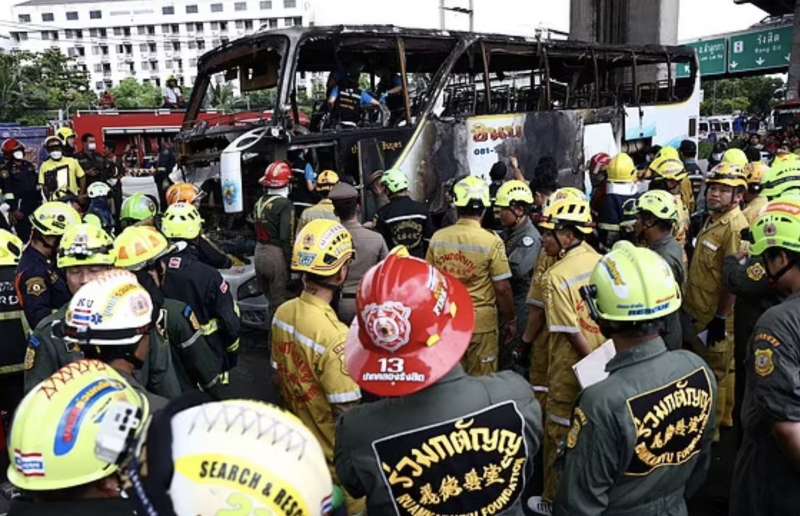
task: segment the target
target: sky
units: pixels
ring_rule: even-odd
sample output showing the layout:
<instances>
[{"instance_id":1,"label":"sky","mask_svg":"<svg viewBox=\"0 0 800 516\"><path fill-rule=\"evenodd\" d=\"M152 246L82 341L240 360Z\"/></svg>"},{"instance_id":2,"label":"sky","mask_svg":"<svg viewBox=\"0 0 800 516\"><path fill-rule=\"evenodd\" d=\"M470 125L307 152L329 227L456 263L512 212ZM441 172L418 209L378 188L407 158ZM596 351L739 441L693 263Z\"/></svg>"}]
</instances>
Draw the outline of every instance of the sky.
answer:
<instances>
[{"instance_id":1,"label":"sky","mask_svg":"<svg viewBox=\"0 0 800 516\"><path fill-rule=\"evenodd\" d=\"M319 24L340 23L390 23L402 26L439 27L438 0L304 0L314 7ZM480 31L532 35L537 26L565 31L569 30L569 0L474 0L475 30ZM761 20L767 13L749 4L737 5L731 0L679 0L679 41L743 29ZM446 13L446 28L468 29L468 18L465 14ZM11 20L11 6L21 0L0 0L0 20ZM467 7L469 0L445 0L447 7Z\"/></svg>"}]
</instances>

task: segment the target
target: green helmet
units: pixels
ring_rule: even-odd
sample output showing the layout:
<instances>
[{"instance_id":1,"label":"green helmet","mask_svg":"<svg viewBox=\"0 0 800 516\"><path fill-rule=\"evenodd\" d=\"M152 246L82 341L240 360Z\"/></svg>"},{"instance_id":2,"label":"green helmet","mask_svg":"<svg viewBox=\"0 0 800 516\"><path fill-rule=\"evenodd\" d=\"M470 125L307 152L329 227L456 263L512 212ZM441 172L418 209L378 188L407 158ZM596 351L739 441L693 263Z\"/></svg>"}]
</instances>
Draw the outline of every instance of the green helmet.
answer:
<instances>
[{"instance_id":1,"label":"green helmet","mask_svg":"<svg viewBox=\"0 0 800 516\"><path fill-rule=\"evenodd\" d=\"M71 267L97 265L106 265L113 266L116 258L113 248L113 240L104 230L85 222L69 226L61 239L57 254L57 266L62 269Z\"/></svg>"},{"instance_id":2,"label":"green helmet","mask_svg":"<svg viewBox=\"0 0 800 516\"><path fill-rule=\"evenodd\" d=\"M381 180L381 184L383 184L390 193L397 193L408 189L409 184L408 179L405 173L398 169L390 169L383 173Z\"/></svg>"},{"instance_id":3,"label":"green helmet","mask_svg":"<svg viewBox=\"0 0 800 516\"><path fill-rule=\"evenodd\" d=\"M461 208L467 207L476 208L488 208L491 204L489 186L483 179L475 176L467 176L456 183L453 188L455 206Z\"/></svg>"},{"instance_id":4,"label":"green helmet","mask_svg":"<svg viewBox=\"0 0 800 516\"><path fill-rule=\"evenodd\" d=\"M154 201L149 197L142 193L135 193L123 202L121 210L120 219L129 223L135 223L145 221L154 217L157 212L157 207Z\"/></svg>"},{"instance_id":5,"label":"green helmet","mask_svg":"<svg viewBox=\"0 0 800 516\"><path fill-rule=\"evenodd\" d=\"M749 248L752 255L757 256L763 253L767 248L780 247L793 252L800 252L800 197L789 195L769 202L751 227L754 244Z\"/></svg>"},{"instance_id":6,"label":"green helmet","mask_svg":"<svg viewBox=\"0 0 800 516\"><path fill-rule=\"evenodd\" d=\"M613 247L597 264L592 273L589 287L582 288L582 294L585 298L594 317L603 321L634 322L653 320L666 316L678 310L681 304L681 291L667 262L650 249L635 246L628 241L619 241Z\"/></svg>"},{"instance_id":7,"label":"green helmet","mask_svg":"<svg viewBox=\"0 0 800 516\"><path fill-rule=\"evenodd\" d=\"M178 202L170 206L164 214L161 225L161 229L164 235L169 239L193 240L199 236L202 230L202 219L198 210L193 204Z\"/></svg>"},{"instance_id":8,"label":"green helmet","mask_svg":"<svg viewBox=\"0 0 800 516\"><path fill-rule=\"evenodd\" d=\"M800 156L793 154L783 154L776 157L768 171L764 175L761 183L762 187L761 193L771 200L780 196L788 190L796 189L800 189Z\"/></svg>"},{"instance_id":9,"label":"green helmet","mask_svg":"<svg viewBox=\"0 0 800 516\"><path fill-rule=\"evenodd\" d=\"M677 204L673 195L666 191L662 190L651 190L641 195L637 202L637 208L638 212L645 211L662 220L666 220L676 222L678 218L678 213Z\"/></svg>"}]
</instances>

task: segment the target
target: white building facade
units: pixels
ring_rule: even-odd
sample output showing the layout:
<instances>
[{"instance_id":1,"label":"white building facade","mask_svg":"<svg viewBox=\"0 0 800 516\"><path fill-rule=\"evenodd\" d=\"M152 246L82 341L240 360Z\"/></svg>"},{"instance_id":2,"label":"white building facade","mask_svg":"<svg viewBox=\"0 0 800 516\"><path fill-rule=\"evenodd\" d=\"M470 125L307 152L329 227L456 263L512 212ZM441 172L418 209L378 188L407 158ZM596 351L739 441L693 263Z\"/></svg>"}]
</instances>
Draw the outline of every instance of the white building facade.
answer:
<instances>
[{"instance_id":1,"label":"white building facade","mask_svg":"<svg viewBox=\"0 0 800 516\"><path fill-rule=\"evenodd\" d=\"M13 7L13 16L18 25L9 31L18 49L40 51L53 47L73 58L76 66L90 74L90 84L99 93L130 77L163 87L169 77L175 77L180 84L193 85L197 74L197 58L215 47L258 30L262 26L280 28L304 24L304 0L169 0L163 1L141 0L30 0Z\"/></svg>"}]
</instances>

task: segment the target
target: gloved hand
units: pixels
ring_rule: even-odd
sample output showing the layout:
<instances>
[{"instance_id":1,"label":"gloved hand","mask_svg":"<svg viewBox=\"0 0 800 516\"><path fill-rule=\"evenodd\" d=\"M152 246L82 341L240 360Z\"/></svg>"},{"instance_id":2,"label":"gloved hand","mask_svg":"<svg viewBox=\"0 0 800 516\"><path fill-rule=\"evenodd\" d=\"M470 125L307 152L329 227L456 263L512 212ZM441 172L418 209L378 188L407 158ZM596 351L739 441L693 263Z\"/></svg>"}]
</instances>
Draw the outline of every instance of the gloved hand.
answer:
<instances>
[{"instance_id":1,"label":"gloved hand","mask_svg":"<svg viewBox=\"0 0 800 516\"><path fill-rule=\"evenodd\" d=\"M724 340L726 336L726 319L718 315L715 315L711 322L706 327L707 332L706 347L713 347Z\"/></svg>"},{"instance_id":2,"label":"gloved hand","mask_svg":"<svg viewBox=\"0 0 800 516\"><path fill-rule=\"evenodd\" d=\"M527 379L529 377L530 359L531 345L522 341L522 337L518 335L510 344L512 347L512 362L511 369L522 376Z\"/></svg>"}]
</instances>

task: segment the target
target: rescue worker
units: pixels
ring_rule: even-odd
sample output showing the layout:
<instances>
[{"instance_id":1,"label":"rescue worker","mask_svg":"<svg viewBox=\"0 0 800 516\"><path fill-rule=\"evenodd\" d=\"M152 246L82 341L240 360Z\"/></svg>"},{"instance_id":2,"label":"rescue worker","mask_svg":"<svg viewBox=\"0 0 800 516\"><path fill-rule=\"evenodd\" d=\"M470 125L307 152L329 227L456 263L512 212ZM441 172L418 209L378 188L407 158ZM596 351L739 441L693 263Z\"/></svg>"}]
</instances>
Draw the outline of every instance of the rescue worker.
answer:
<instances>
[{"instance_id":1,"label":"rescue worker","mask_svg":"<svg viewBox=\"0 0 800 516\"><path fill-rule=\"evenodd\" d=\"M524 379L508 371L485 377L468 377L459 362L469 345L475 317L469 292L458 279L404 252L395 252L367 273L358 292L358 314L346 343L347 368L364 390L386 399L356 407L342 415L337 426L335 460L339 479L352 496L366 496L368 514L490 514L522 514L522 494L533 473L535 455L542 441L541 411ZM411 450L427 449L431 442L444 442L455 451L438 457L433 466ZM505 436L505 446L489 446L487 437L499 433Z\"/></svg>"},{"instance_id":2,"label":"rescue worker","mask_svg":"<svg viewBox=\"0 0 800 516\"><path fill-rule=\"evenodd\" d=\"M676 241L684 247L690 246L690 234L691 212L684 202L684 197L681 185L688 176L682 161L668 157L654 159L648 170L654 175L648 187L649 191L663 190L673 195L676 204L677 218L674 230Z\"/></svg>"},{"instance_id":3,"label":"rescue worker","mask_svg":"<svg viewBox=\"0 0 800 516\"><path fill-rule=\"evenodd\" d=\"M89 205L84 216L84 220L87 215L94 215L99 221L102 228L110 234L114 234L115 225L111 207L109 204L109 197L111 193L111 188L107 183L100 181L95 181L88 186L87 190L87 194L89 198Z\"/></svg>"},{"instance_id":4,"label":"rescue worker","mask_svg":"<svg viewBox=\"0 0 800 516\"><path fill-rule=\"evenodd\" d=\"M55 135L61 142L63 146L64 156L72 158L75 158L76 152L76 144L75 146L76 135L73 129L68 126L57 128Z\"/></svg>"},{"instance_id":5,"label":"rescue worker","mask_svg":"<svg viewBox=\"0 0 800 516\"><path fill-rule=\"evenodd\" d=\"M337 220L333 212L333 206L328 196L333 187L340 181L339 177L337 173L331 170L325 170L318 175L316 182L315 190L322 199L315 205L305 209L300 216L297 226L298 231L312 220L321 219Z\"/></svg>"},{"instance_id":6,"label":"rescue worker","mask_svg":"<svg viewBox=\"0 0 800 516\"><path fill-rule=\"evenodd\" d=\"M753 224L761 211L767 203L767 198L761 194L762 186L762 182L769 168L766 164L760 161L755 161L747 164L744 168L745 177L747 184L747 189L744 195L744 207L742 211L749 224Z\"/></svg>"},{"instance_id":7,"label":"rescue worker","mask_svg":"<svg viewBox=\"0 0 800 516\"><path fill-rule=\"evenodd\" d=\"M24 380L23 375L26 352L26 344L30 329L21 307L14 285L16 270L23 247L22 241L15 235L5 230L0 230L0 330L3 336L3 344L0 348L0 412L3 428L9 428L12 414L23 397L24 391L23 386Z\"/></svg>"},{"instance_id":8,"label":"rescue worker","mask_svg":"<svg viewBox=\"0 0 800 516\"><path fill-rule=\"evenodd\" d=\"M800 502L800 492L795 488L800 482L800 436L797 423L800 418L800 376L796 373L800 367L800 344L796 335L800 328L798 298L800 287L800 257L798 253L800 237L800 198L791 196L769 202L752 227L754 242L750 250L753 255L761 258L767 277L786 300L769 309L758 319L748 346L746 358L746 385L742 410L743 440L738 452L731 485L730 512L732 516L746 515L750 516L794 514Z\"/></svg>"},{"instance_id":9,"label":"rescue worker","mask_svg":"<svg viewBox=\"0 0 800 516\"><path fill-rule=\"evenodd\" d=\"M490 202L492 207L494 208L498 191L505 180L508 173L508 168L504 162L498 161L493 164L489 172L489 181ZM494 209L490 209L485 211L481 226L488 230L498 233L504 229L499 220L496 218Z\"/></svg>"},{"instance_id":10,"label":"rescue worker","mask_svg":"<svg viewBox=\"0 0 800 516\"><path fill-rule=\"evenodd\" d=\"M742 169L746 167L749 161L746 154L742 149L736 148L730 148L725 151L722 158L722 162L731 164Z\"/></svg>"},{"instance_id":11,"label":"rescue worker","mask_svg":"<svg viewBox=\"0 0 800 516\"><path fill-rule=\"evenodd\" d=\"M203 194L194 184L182 182L177 182L170 186L165 193L165 197L167 205L170 206L176 203L181 202L198 205L203 196Z\"/></svg>"},{"instance_id":12,"label":"rescue worker","mask_svg":"<svg viewBox=\"0 0 800 516\"><path fill-rule=\"evenodd\" d=\"M0 168L0 188L7 198L11 196L9 200L11 207L9 218L15 232L24 242L30 238L31 224L29 219L33 212L41 203L41 196L37 184L38 177L35 167L31 162L25 159L25 148L18 140L11 138L4 141L2 145L2 153L5 161Z\"/></svg>"},{"instance_id":13,"label":"rescue worker","mask_svg":"<svg viewBox=\"0 0 800 516\"><path fill-rule=\"evenodd\" d=\"M493 208L496 213L496 217L504 229L503 238L512 276L510 280L514 304L514 312L517 317L516 334L521 336L527 324L527 311L526 299L531 283L531 276L538 260L541 248L541 236L529 217L534 200L532 192L526 183L518 180L511 180L502 184L497 191Z\"/></svg>"},{"instance_id":14,"label":"rescue worker","mask_svg":"<svg viewBox=\"0 0 800 516\"><path fill-rule=\"evenodd\" d=\"M147 419L152 408L145 397L130 385L121 374L107 364L94 360L83 360L67 365L40 383L24 398L15 415L7 452L9 456L8 480L25 494L12 501L8 516L61 516L65 515L110 516L132 516L134 511L130 501L120 496L122 485L117 464L97 457L95 451L102 429L105 424L108 406L114 401L123 403L141 420Z\"/></svg>"},{"instance_id":15,"label":"rescue worker","mask_svg":"<svg viewBox=\"0 0 800 516\"><path fill-rule=\"evenodd\" d=\"M695 212L696 203L692 183L688 176L690 172L681 156L680 152L673 147L669 146L665 146L658 151L653 160L648 167L649 172L658 167L652 164L658 160L658 163L678 161L682 164L681 171L683 172L674 174L678 177L679 185L672 194L679 193L681 200L683 206L690 215Z\"/></svg>"},{"instance_id":16,"label":"rescue worker","mask_svg":"<svg viewBox=\"0 0 800 516\"><path fill-rule=\"evenodd\" d=\"M622 206L626 200L637 197L637 180L638 176L636 167L631 157L625 153L619 153L611 160L606 168L607 172L606 193L599 207L597 218L600 244L609 250L614 242L619 239L620 229L619 224L623 216Z\"/></svg>"},{"instance_id":17,"label":"rescue worker","mask_svg":"<svg viewBox=\"0 0 800 516\"><path fill-rule=\"evenodd\" d=\"M65 304L71 296L64 280L55 268L54 261L61 237L69 226L81 223L80 215L72 208L64 203L54 202L47 202L35 210L31 218L33 228L31 237L20 258L15 281L16 292L30 328L35 328L42 319Z\"/></svg>"},{"instance_id":18,"label":"rescue worker","mask_svg":"<svg viewBox=\"0 0 800 516\"><path fill-rule=\"evenodd\" d=\"M433 233L433 227L429 211L426 205L410 198L408 190L409 184L407 176L401 169L390 169L383 173L380 179L380 183L389 196L389 202L378 209L374 219L374 227L383 237L389 250L401 244L406 247L409 253L419 258L424 258L429 241Z\"/></svg>"},{"instance_id":19,"label":"rescue worker","mask_svg":"<svg viewBox=\"0 0 800 516\"><path fill-rule=\"evenodd\" d=\"M606 152L600 152L593 155L587 164L588 181L591 186L590 197L590 203L592 210L593 216L597 215L604 202L607 191L608 171L608 167L611 161L611 157ZM557 187L541 200L541 205L544 205L544 203ZM556 174L555 178L557 179L557 171L554 171Z\"/></svg>"},{"instance_id":20,"label":"rescue worker","mask_svg":"<svg viewBox=\"0 0 800 516\"><path fill-rule=\"evenodd\" d=\"M109 235L97 227L84 223L69 226L60 241L57 256L57 266L64 274L70 297L89 282L111 273L116 259L113 241ZM63 366L84 357L80 347L65 341L63 327L68 307L66 303L40 322L28 340L24 377L26 392ZM148 360L137 374L140 382L153 392L168 398L177 397L181 392L168 343L162 338L165 334L162 321L152 326L149 338L150 342Z\"/></svg>"},{"instance_id":21,"label":"rescue worker","mask_svg":"<svg viewBox=\"0 0 800 516\"><path fill-rule=\"evenodd\" d=\"M545 207L539 227L542 233L544 251L556 261L543 273L536 293L542 295L528 304L543 313L535 318L543 322L542 327L548 334L547 340L546 413L543 454L544 472L544 490L542 496L545 502L552 503L559 483L559 472L556 466L558 450L569 428L572 409L581 389L572 369L573 365L606 340L590 316L578 290L587 284L590 274L601 257L584 240L592 231L592 220L588 201L581 193L561 188L553 194Z\"/></svg>"},{"instance_id":22,"label":"rescue worker","mask_svg":"<svg viewBox=\"0 0 800 516\"><path fill-rule=\"evenodd\" d=\"M470 345L461 361L468 375L479 376L497 372L501 340L503 346L515 336L516 324L512 291L510 282L511 272L503 241L495 234L480 227L480 222L484 211L490 206L488 185L478 177L468 176L454 184L454 203L458 211L458 221L453 225L439 230L432 236L426 259L433 266L454 276L466 286L470 294L477 315Z\"/></svg>"},{"instance_id":23,"label":"rescue worker","mask_svg":"<svg viewBox=\"0 0 800 516\"><path fill-rule=\"evenodd\" d=\"M576 406L566 441L565 467L553 511L554 516L608 515L687 514L686 500L702 486L710 465L717 388L713 373L701 358L688 351L668 351L658 332L664 317L679 310L682 295L667 263L651 250L634 247L630 242L620 242L594 267L589 286L582 289L590 311L605 335L611 336L617 354L606 364L607 378L584 389ZM691 403L672 403L685 397L691 397ZM652 416L659 407L670 407L656 416Z\"/></svg>"},{"instance_id":24,"label":"rescue worker","mask_svg":"<svg viewBox=\"0 0 800 516\"><path fill-rule=\"evenodd\" d=\"M288 299L289 266L294 238L294 208L289 198L292 171L288 163L277 160L269 165L258 182L265 192L255 205L253 215L257 243L255 249L255 269L261 290L268 299L270 310L274 310Z\"/></svg>"},{"instance_id":25,"label":"rescue worker","mask_svg":"<svg viewBox=\"0 0 800 516\"><path fill-rule=\"evenodd\" d=\"M38 184L45 199L51 199L54 193L63 188L75 195L84 194L86 187L85 173L78 161L66 154L65 147L61 140L57 137L52 136L45 139L44 145L49 157L41 163L38 175Z\"/></svg>"},{"instance_id":26,"label":"rescue worker","mask_svg":"<svg viewBox=\"0 0 800 516\"><path fill-rule=\"evenodd\" d=\"M87 180L87 188L96 182L108 182L116 177L116 173L115 164L111 161L97 152L97 144L95 136L90 133L85 133L82 137L82 151L75 154L75 157L86 174Z\"/></svg>"},{"instance_id":27,"label":"rescue worker","mask_svg":"<svg viewBox=\"0 0 800 516\"><path fill-rule=\"evenodd\" d=\"M195 205L183 202L179 202L168 206L161 219L161 231L171 242L184 241L187 245L187 249L201 262L216 269L227 269L233 266L232 261L228 255L209 240L203 236L202 231L203 220Z\"/></svg>"},{"instance_id":28,"label":"rescue worker","mask_svg":"<svg viewBox=\"0 0 800 516\"><path fill-rule=\"evenodd\" d=\"M691 260L685 292L684 311L684 341L689 343L696 352L705 359L714 371L719 385L719 397L717 420L721 426L733 426L732 411L734 398L733 351L733 308L736 296L728 291L722 281L724 257L737 255L741 248L741 230L747 227L747 221L739 207L746 185L744 174L740 168L725 162L717 166L707 179L706 202L710 215L697 237L696 250Z\"/></svg>"},{"instance_id":29,"label":"rescue worker","mask_svg":"<svg viewBox=\"0 0 800 516\"><path fill-rule=\"evenodd\" d=\"M348 274L341 290L341 294L336 311L339 318L342 322L349 325L356 316L356 294L359 284L366 273L371 267L385 258L388 253L386 243L380 234L362 226L358 219L360 205L358 193L354 186L341 182L332 189L329 197L334 205L334 211L341 223L350 234L354 244L354 257L349 266Z\"/></svg>"},{"instance_id":30,"label":"rescue worker","mask_svg":"<svg viewBox=\"0 0 800 516\"><path fill-rule=\"evenodd\" d=\"M331 305L337 292L345 282L354 253L352 237L341 224L332 220L318 219L311 221L300 230L294 243L291 266L292 270L302 274L304 287L299 297L289 300L278 308L273 317L271 329L271 359L285 406L309 428L321 446L335 482L337 481L333 467L336 418L361 399L360 389L347 372L344 351L348 328L338 318ZM358 513L363 504L355 500L349 500L350 514Z\"/></svg>"},{"instance_id":31,"label":"rescue worker","mask_svg":"<svg viewBox=\"0 0 800 516\"><path fill-rule=\"evenodd\" d=\"M154 228L145 226L127 228L114 241L115 266L134 273L139 284L147 290L154 305L153 325L161 323L174 358L173 363L183 392L200 389L219 397L226 381L223 374L223 358L211 348L203 335L198 319L190 306L183 302L165 297L161 288L167 268L162 259L173 250L164 236Z\"/></svg>"},{"instance_id":32,"label":"rescue worker","mask_svg":"<svg viewBox=\"0 0 800 516\"><path fill-rule=\"evenodd\" d=\"M640 242L636 231L636 226L638 210L638 198L632 198L623 203L623 216L620 222L620 240L625 240L637 244Z\"/></svg>"},{"instance_id":33,"label":"rescue worker","mask_svg":"<svg viewBox=\"0 0 800 516\"><path fill-rule=\"evenodd\" d=\"M116 443L108 439L103 442L122 446L107 446L98 451L122 464L120 471L122 478L139 485L140 489L131 489L130 497L137 508L137 514L180 515L224 514L228 511L241 509L245 514L304 515L328 515L335 506L336 497L321 448L309 430L293 415L274 406L253 400L211 401L201 394L175 401L149 419L137 418L121 428ZM199 465L206 472L199 475L184 473L189 465ZM125 405L112 404L109 409L113 414L125 411ZM188 421L203 421L203 424L184 424Z\"/></svg>"},{"instance_id":34,"label":"rescue worker","mask_svg":"<svg viewBox=\"0 0 800 516\"><path fill-rule=\"evenodd\" d=\"M668 265L677 284L682 290L686 280L686 272L687 266L685 253L682 247L676 240L673 233L678 216L676 199L668 192L661 190L653 190L644 193L638 200L636 207L637 219L635 227L636 239L660 256ZM682 331L679 310L664 316L660 334L668 350L672 351L681 349L683 345Z\"/></svg>"},{"instance_id":35,"label":"rescue worker","mask_svg":"<svg viewBox=\"0 0 800 516\"><path fill-rule=\"evenodd\" d=\"M692 206L687 206L692 215L699 207L699 195L704 185L705 174L697 162L697 146L695 142L687 139L682 141L679 148L679 156L684 165L684 167L688 174L688 180L694 202ZM682 184L682 197L686 198L683 190L685 180Z\"/></svg>"},{"instance_id":36,"label":"rescue worker","mask_svg":"<svg viewBox=\"0 0 800 516\"><path fill-rule=\"evenodd\" d=\"M223 371L228 371L237 365L240 341L239 336L241 324L237 308L228 284L216 269L200 261L195 251L190 248L185 241L178 241L175 247L175 251L166 257L167 269L161 288L165 297L178 300L189 305L199 321L206 339L216 353L223 358ZM199 233L198 224L199 215L194 219L179 216L187 205L179 203L171 207L175 216L168 219L166 214L162 229L168 239L171 235L182 234L187 235L193 232ZM189 228L182 228L181 224L186 224Z\"/></svg>"},{"instance_id":37,"label":"rescue worker","mask_svg":"<svg viewBox=\"0 0 800 516\"><path fill-rule=\"evenodd\" d=\"M124 200L121 207L120 214L120 230L135 224L154 226L156 225L155 219L158 212L158 208L155 201L150 197L142 193L135 193Z\"/></svg>"}]
</instances>

